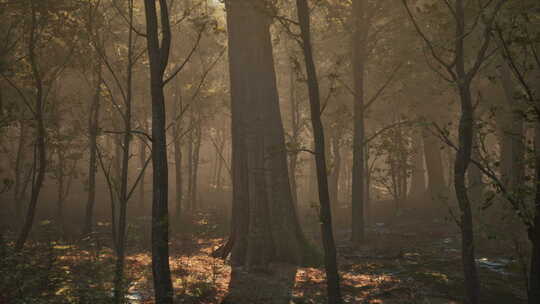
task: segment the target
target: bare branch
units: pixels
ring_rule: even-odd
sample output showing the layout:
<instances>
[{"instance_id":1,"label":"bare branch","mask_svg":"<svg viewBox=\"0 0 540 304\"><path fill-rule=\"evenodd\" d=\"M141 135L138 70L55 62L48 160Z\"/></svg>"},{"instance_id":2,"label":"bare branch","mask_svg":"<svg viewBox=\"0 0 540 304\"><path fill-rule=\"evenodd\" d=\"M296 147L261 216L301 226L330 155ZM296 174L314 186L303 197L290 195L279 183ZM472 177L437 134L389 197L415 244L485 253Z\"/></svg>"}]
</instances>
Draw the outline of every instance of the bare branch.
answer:
<instances>
[{"instance_id":1,"label":"bare branch","mask_svg":"<svg viewBox=\"0 0 540 304\"><path fill-rule=\"evenodd\" d=\"M447 73L451 76L451 78L455 80L457 78L452 68L455 64L455 58L449 63L445 62L445 60L437 53L433 44L425 34L420 28L411 11L407 3L407 0L401 0L406 10L410 20L412 23L416 31L423 40L429 49L433 58L442 66L446 69Z\"/></svg>"},{"instance_id":2,"label":"bare branch","mask_svg":"<svg viewBox=\"0 0 540 304\"><path fill-rule=\"evenodd\" d=\"M411 124L415 122L416 121L398 121L400 122L393 123L384 127L377 131L371 136L369 138L365 139L362 145L365 146L370 142L380 135L387 131L391 129L399 126Z\"/></svg>"},{"instance_id":3,"label":"bare branch","mask_svg":"<svg viewBox=\"0 0 540 304\"><path fill-rule=\"evenodd\" d=\"M191 59L195 52L198 48L200 44L201 38L202 40L202 35L206 27L206 24L204 24L199 31L198 34L196 41L194 45L189 53L180 66L179 66L175 68L173 73L163 81L163 86L164 86L176 76L185 66Z\"/></svg>"},{"instance_id":4,"label":"bare branch","mask_svg":"<svg viewBox=\"0 0 540 304\"><path fill-rule=\"evenodd\" d=\"M401 68L403 64L404 63L399 63L392 71L391 73L385 82L378 90L375 95L371 98L369 100L364 106L363 109L364 111L370 107L380 96L385 90L395 77L397 73Z\"/></svg>"},{"instance_id":5,"label":"bare branch","mask_svg":"<svg viewBox=\"0 0 540 304\"><path fill-rule=\"evenodd\" d=\"M30 104L28 100L24 94L18 86L14 84L11 80L2 73L1 72L2 77L6 80L11 87L15 89L18 94L21 98L23 102L32 114L34 115L36 114L34 110Z\"/></svg>"},{"instance_id":6,"label":"bare branch","mask_svg":"<svg viewBox=\"0 0 540 304\"><path fill-rule=\"evenodd\" d=\"M141 135L145 137L151 142L153 141L152 137L150 135L143 131L139 130L130 130L129 132L123 131L117 131L107 130L102 133L113 134L127 134L125 133L133 134L137 134Z\"/></svg>"}]
</instances>

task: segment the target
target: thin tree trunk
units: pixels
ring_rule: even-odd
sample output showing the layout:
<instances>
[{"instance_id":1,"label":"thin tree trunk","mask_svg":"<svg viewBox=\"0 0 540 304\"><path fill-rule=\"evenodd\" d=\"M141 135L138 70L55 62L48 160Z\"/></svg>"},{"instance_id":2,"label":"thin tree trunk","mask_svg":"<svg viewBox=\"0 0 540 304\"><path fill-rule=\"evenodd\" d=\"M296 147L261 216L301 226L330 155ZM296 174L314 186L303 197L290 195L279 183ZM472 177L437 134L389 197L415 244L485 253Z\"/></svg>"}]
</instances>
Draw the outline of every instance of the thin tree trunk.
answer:
<instances>
[{"instance_id":1,"label":"thin tree trunk","mask_svg":"<svg viewBox=\"0 0 540 304\"><path fill-rule=\"evenodd\" d=\"M133 60L132 56L133 48L133 32L132 28L133 22L133 0L128 0L129 19L128 42L127 67L126 71L127 77L127 82L125 102L124 123L122 150L122 157L120 181L119 206L119 210L117 236L117 250L114 292L115 303L119 304L124 302L124 272L126 237L127 215L128 191L128 175L130 154L131 128L132 104L132 92Z\"/></svg>"},{"instance_id":2,"label":"thin tree trunk","mask_svg":"<svg viewBox=\"0 0 540 304\"><path fill-rule=\"evenodd\" d=\"M530 268L529 272L528 293L528 304L535 304L540 302L540 181L540 156L540 122L536 122L535 127L535 140L534 144L535 154L535 173L536 177L534 218L532 227L529 227L528 234L529 239L532 243Z\"/></svg>"},{"instance_id":3,"label":"thin tree trunk","mask_svg":"<svg viewBox=\"0 0 540 304\"><path fill-rule=\"evenodd\" d=\"M331 139L332 140L331 149L332 147L333 161L331 173L329 177L329 185L330 201L332 213L336 219L337 217L339 202L338 198L339 188L339 179L341 167L341 158L339 134L335 134ZM334 221L334 230L336 227L337 221Z\"/></svg>"},{"instance_id":4,"label":"thin tree trunk","mask_svg":"<svg viewBox=\"0 0 540 304\"><path fill-rule=\"evenodd\" d=\"M190 130L188 134L187 157L187 198L190 214L193 214L194 210L193 195L193 181L194 163L193 159L194 153L193 154L194 148L194 119L193 106L190 110Z\"/></svg>"},{"instance_id":5,"label":"thin tree trunk","mask_svg":"<svg viewBox=\"0 0 540 304\"><path fill-rule=\"evenodd\" d=\"M17 152L15 164L15 176L14 185L13 200L16 221L22 220L23 205L22 200L24 192L22 190L22 186L24 175L24 165L23 167L25 153L26 139L26 126L23 121L19 121L19 135L17 147Z\"/></svg>"},{"instance_id":6,"label":"thin tree trunk","mask_svg":"<svg viewBox=\"0 0 540 304\"><path fill-rule=\"evenodd\" d=\"M28 57L32 71L32 75L35 87L35 100L34 119L36 122L36 140L34 154L34 166L37 173L32 180L31 196L23 226L14 248L19 251L23 248L31 230L35 218L36 208L41 190L44 181L47 166L46 153L46 131L44 123L44 107L43 84L41 72L39 69L35 51L36 35L38 24L37 13L34 1L31 2L31 25L28 49Z\"/></svg>"},{"instance_id":7,"label":"thin tree trunk","mask_svg":"<svg viewBox=\"0 0 540 304\"><path fill-rule=\"evenodd\" d=\"M182 157L181 140L180 136L181 132L181 121L179 116L182 108L182 93L179 81L176 81L176 99L173 103L174 126L173 131L174 149L175 171L175 220L178 225L181 221L182 209L182 181L182 173L181 169L182 165Z\"/></svg>"},{"instance_id":8,"label":"thin tree trunk","mask_svg":"<svg viewBox=\"0 0 540 304\"><path fill-rule=\"evenodd\" d=\"M88 121L89 145L89 156L88 179L88 192L85 217L83 232L86 235L92 232L93 226L93 220L95 200L96 190L97 153L97 138L99 127L100 100L101 90L102 76L101 63L99 63L97 69L96 75L95 92L90 108L90 117Z\"/></svg>"},{"instance_id":9,"label":"thin tree trunk","mask_svg":"<svg viewBox=\"0 0 540 304\"><path fill-rule=\"evenodd\" d=\"M64 215L64 185L65 175L64 168L66 165L66 161L63 155L63 153L58 147L57 150L58 165L57 172L57 200L56 221L57 223L63 233L65 232Z\"/></svg>"},{"instance_id":10,"label":"thin tree trunk","mask_svg":"<svg viewBox=\"0 0 540 304\"><path fill-rule=\"evenodd\" d=\"M146 204L145 199L146 201L145 192L145 172L140 172L141 176L140 181L138 187L139 194L138 197L139 199L138 208L141 215L146 214L145 209L146 211ZM143 140L141 138L139 146L139 165L142 171L144 167L147 160L147 151L146 153L147 146L146 148L147 143Z\"/></svg>"},{"instance_id":11,"label":"thin tree trunk","mask_svg":"<svg viewBox=\"0 0 540 304\"><path fill-rule=\"evenodd\" d=\"M145 7L147 42L147 46L150 65L150 73L152 104L152 148L153 182L152 223L152 268L156 303L165 304L173 303L173 292L169 262L169 242L168 193L168 168L167 159L165 98L163 90L163 76L168 62L171 40L170 25L166 0L159 0L161 28L159 30L156 4L156 0L144 0ZM159 38L161 32L161 44Z\"/></svg>"},{"instance_id":12,"label":"thin tree trunk","mask_svg":"<svg viewBox=\"0 0 540 304\"><path fill-rule=\"evenodd\" d=\"M465 13L463 0L456 0L455 4L456 20L456 40L455 44L456 58L456 70L461 107L461 113L458 132L458 149L454 166L454 186L459 207L461 212L460 221L460 226L462 234L462 259L465 281L465 288L466 302L469 304L475 304L479 303L480 286L475 258L475 251L472 212L466 184L466 174L471 158L474 117L474 111L471 98L470 85L471 79L465 71L464 34L465 36Z\"/></svg>"},{"instance_id":13,"label":"thin tree trunk","mask_svg":"<svg viewBox=\"0 0 540 304\"><path fill-rule=\"evenodd\" d=\"M364 173L366 178L365 187L365 195L364 212L365 224L368 225L372 222L371 197L371 185L372 175L371 171L369 167L369 142L364 146L366 158L364 164ZM347 178L348 184L348 189L347 191L348 195L352 194L352 179ZM345 176L351 176L352 170L350 172Z\"/></svg>"},{"instance_id":14,"label":"thin tree trunk","mask_svg":"<svg viewBox=\"0 0 540 304\"><path fill-rule=\"evenodd\" d=\"M320 96L317 75L313 57L310 33L310 12L307 0L296 0L298 17L301 30L302 44L305 59L306 71L308 82L311 118L315 144L315 155L317 171L320 208L320 215L322 238L325 255L325 266L327 281L328 304L337 304L342 303L339 282L339 278L335 245L332 227L332 217L328 187L327 172L325 156L325 142L323 126L321 119ZM360 169L363 173L363 164Z\"/></svg>"},{"instance_id":15,"label":"thin tree trunk","mask_svg":"<svg viewBox=\"0 0 540 304\"><path fill-rule=\"evenodd\" d=\"M197 126L195 130L195 137L196 139L194 143L193 156L193 164L192 191L192 197L193 211L200 207L198 204L198 178L200 153L200 149L202 141L202 135L200 115L199 113L199 118L197 122Z\"/></svg>"},{"instance_id":16,"label":"thin tree trunk","mask_svg":"<svg viewBox=\"0 0 540 304\"><path fill-rule=\"evenodd\" d=\"M300 116L299 103L296 97L296 72L293 63L290 63L289 95L291 120L291 138L292 144L294 148L298 148L298 139L300 131ZM296 174L298 158L298 152L292 150L289 154L289 171L293 204L298 212L298 190Z\"/></svg>"},{"instance_id":17,"label":"thin tree trunk","mask_svg":"<svg viewBox=\"0 0 540 304\"><path fill-rule=\"evenodd\" d=\"M216 175L216 180L215 185L216 183L216 188L218 191L221 190L222 186L222 175L223 167L226 166L225 159L223 158L223 154L225 146L225 134L222 132L220 132L222 137L219 148L219 151L217 151L217 155L218 159L217 158L218 165Z\"/></svg>"},{"instance_id":18,"label":"thin tree trunk","mask_svg":"<svg viewBox=\"0 0 540 304\"><path fill-rule=\"evenodd\" d=\"M354 99L354 124L353 147L352 190L352 216L351 220L352 228L352 241L357 244L364 241L365 236L364 209L364 193L365 187L364 164L365 160L364 151L365 132L364 119L364 87L365 65L365 54L367 31L367 25L365 19L365 4L364 0L353 0L353 13L354 31L352 40L354 89L355 94Z\"/></svg>"}]
</instances>

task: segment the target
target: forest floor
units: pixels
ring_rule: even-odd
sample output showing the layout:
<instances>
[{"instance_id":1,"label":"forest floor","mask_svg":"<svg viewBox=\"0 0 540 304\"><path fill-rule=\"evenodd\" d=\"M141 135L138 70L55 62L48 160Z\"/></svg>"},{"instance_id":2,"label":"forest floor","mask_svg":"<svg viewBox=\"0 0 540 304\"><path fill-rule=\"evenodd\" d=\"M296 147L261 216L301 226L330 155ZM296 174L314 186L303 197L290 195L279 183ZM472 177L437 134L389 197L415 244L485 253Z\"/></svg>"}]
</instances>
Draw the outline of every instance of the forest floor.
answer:
<instances>
[{"instance_id":1,"label":"forest floor","mask_svg":"<svg viewBox=\"0 0 540 304\"><path fill-rule=\"evenodd\" d=\"M367 229L367 238L364 245L355 248L348 240L349 234L348 230L338 229L336 234L342 293L345 303L382 303L386 304L403 303L463 303L463 280L460 255L459 232L455 224L435 217L428 221L406 217L397 219L380 219ZM218 218L218 213L200 213L188 233L172 233L170 262L177 303L226 304L259 303L278 304L325 303L326 290L324 269L277 264L271 265L269 273L248 274L240 268L232 268L228 262L212 257L212 252L224 242L225 223ZM106 243L80 246L51 242L50 250L37 246L28 246L26 256L31 258L24 267L18 266L17 271L3 272L0 285L4 284L8 289L0 290L0 303L12 303L11 298L24 296L25 290L31 290L45 301L35 303L72 303L70 299L92 299L81 303L109 303L115 255ZM508 251L479 250L477 254L482 288L482 303L493 304L525 303L524 280L519 264ZM146 304L153 303L151 256L148 250L148 236L131 229L126 271L129 304ZM318 242L318 231L314 228L305 232L314 242ZM11 263L6 260L4 268Z\"/></svg>"},{"instance_id":2,"label":"forest floor","mask_svg":"<svg viewBox=\"0 0 540 304\"><path fill-rule=\"evenodd\" d=\"M462 303L463 281L459 245L459 231L454 224L435 219L427 222L411 220L395 221L391 224L376 223L368 228L366 245L354 248L348 240L347 230L338 230L337 237L342 293L345 303ZM229 262L211 257L212 250L222 243L224 239L211 237L213 231L206 229L199 237L177 236L173 239L171 261L174 285L180 303L273 303L278 304L325 303L325 276L323 268L296 267L283 264L273 264L269 273L249 274L240 268L231 269ZM524 282L518 262L509 257L503 258L500 252L492 252L494 256L489 256L489 252L480 252L478 262L482 286L482 303L497 304L525 303ZM150 276L145 276L133 286L132 291L137 290L137 296L132 303L151 303ZM130 256L134 263L143 269L149 269L150 257L146 254ZM212 219L202 219L200 223L212 222ZM314 240L317 236L313 230Z\"/></svg>"}]
</instances>

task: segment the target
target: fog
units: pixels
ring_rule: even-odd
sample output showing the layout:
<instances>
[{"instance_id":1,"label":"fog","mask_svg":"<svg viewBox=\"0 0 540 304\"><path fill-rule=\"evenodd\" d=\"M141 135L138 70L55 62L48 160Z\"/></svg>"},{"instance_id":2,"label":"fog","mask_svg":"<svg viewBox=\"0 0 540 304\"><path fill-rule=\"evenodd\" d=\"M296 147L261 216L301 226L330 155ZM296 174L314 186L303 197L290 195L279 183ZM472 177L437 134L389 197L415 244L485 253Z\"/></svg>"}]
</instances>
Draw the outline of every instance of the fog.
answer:
<instances>
[{"instance_id":1,"label":"fog","mask_svg":"<svg viewBox=\"0 0 540 304\"><path fill-rule=\"evenodd\" d=\"M0 303L528 303L540 303L540 38L540 4L533 0L316 0L277 1L259 0L152 0L136 1L0 0Z\"/></svg>"}]
</instances>

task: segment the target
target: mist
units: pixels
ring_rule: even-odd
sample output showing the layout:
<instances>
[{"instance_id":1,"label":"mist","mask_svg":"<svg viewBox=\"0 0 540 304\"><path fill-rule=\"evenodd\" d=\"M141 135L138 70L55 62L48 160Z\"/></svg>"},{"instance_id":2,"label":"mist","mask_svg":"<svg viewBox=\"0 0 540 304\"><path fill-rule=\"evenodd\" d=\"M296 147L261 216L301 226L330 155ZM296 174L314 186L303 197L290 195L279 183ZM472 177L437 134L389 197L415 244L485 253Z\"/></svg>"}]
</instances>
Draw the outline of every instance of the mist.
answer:
<instances>
[{"instance_id":1,"label":"mist","mask_svg":"<svg viewBox=\"0 0 540 304\"><path fill-rule=\"evenodd\" d=\"M134 1L2 0L0 8L0 303L231 303L456 303L475 304L540 303L540 2L532 0L294 0L154 0Z\"/></svg>"}]
</instances>

